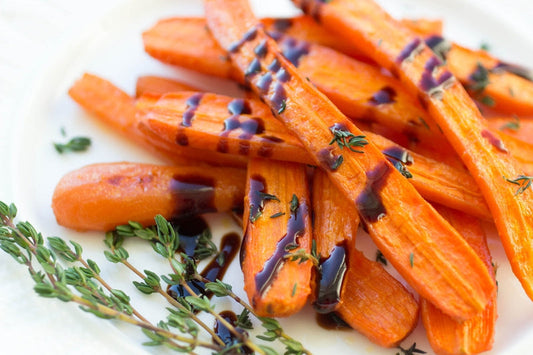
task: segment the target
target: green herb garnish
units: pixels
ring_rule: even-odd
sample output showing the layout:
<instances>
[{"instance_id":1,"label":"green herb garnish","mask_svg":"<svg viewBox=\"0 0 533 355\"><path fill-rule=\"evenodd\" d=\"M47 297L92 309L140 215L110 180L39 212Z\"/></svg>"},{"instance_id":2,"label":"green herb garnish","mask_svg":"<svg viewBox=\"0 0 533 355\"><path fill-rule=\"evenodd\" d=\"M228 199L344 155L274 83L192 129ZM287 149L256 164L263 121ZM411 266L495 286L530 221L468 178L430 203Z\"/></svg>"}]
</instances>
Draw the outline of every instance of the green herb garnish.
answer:
<instances>
[{"instance_id":1,"label":"green herb garnish","mask_svg":"<svg viewBox=\"0 0 533 355\"><path fill-rule=\"evenodd\" d=\"M506 181L519 186L519 187L515 193L515 195L521 194L525 192L527 189L531 187L533 179L533 176L519 175L517 178L513 179L509 179L505 177L504 178Z\"/></svg>"},{"instance_id":2,"label":"green herb garnish","mask_svg":"<svg viewBox=\"0 0 533 355\"><path fill-rule=\"evenodd\" d=\"M336 143L341 149L345 147L349 148L351 151L359 153L365 153L360 150L354 149L354 147L363 147L369 143L366 139L366 136L362 135L355 135L346 129L345 128L341 128L337 125L330 128L330 130L334 137L329 143L329 145Z\"/></svg>"},{"instance_id":3,"label":"green herb garnish","mask_svg":"<svg viewBox=\"0 0 533 355\"><path fill-rule=\"evenodd\" d=\"M476 68L472 74L470 75L470 79L472 83L469 87L470 89L480 93L484 90L489 83L489 72L486 67L482 64L478 62Z\"/></svg>"},{"instance_id":4,"label":"green herb garnish","mask_svg":"<svg viewBox=\"0 0 533 355\"><path fill-rule=\"evenodd\" d=\"M91 143L91 139L87 137L75 137L71 139L66 143L53 143L54 146L57 152L61 154L68 152L81 152L85 151L90 147Z\"/></svg>"},{"instance_id":5,"label":"green herb garnish","mask_svg":"<svg viewBox=\"0 0 533 355\"><path fill-rule=\"evenodd\" d=\"M132 282L140 293L159 295L168 305L166 319L153 324L135 308L130 297L124 291L113 288L101 275L100 267L96 262L83 256L82 245L72 241L68 243L58 237L45 238L28 222L15 222L17 211L16 206L0 202L0 248L15 259L20 264L26 266L35 284L34 291L41 296L78 304L82 310L91 313L100 318L124 322L139 327L147 338L145 346L164 346L181 353L192 353L199 347L218 354L238 352L246 348L258 354L267 355L278 353L273 348L257 343L244 329L252 329L253 324L249 317L250 313L261 322L265 332L256 338L268 341L278 341L285 349L285 354L310 354L301 344L287 335L276 320L258 317L250 306L237 296L229 285L217 280L213 283L198 273L195 260L178 252L179 238L173 226L161 216L155 217L155 226L144 228L135 221L106 234L105 243L109 249L104 252L107 260L115 264L120 264L140 279ZM123 245L129 238L141 238L152 244L153 250L167 261L171 273L162 275L149 270L141 271L129 260L133 259ZM217 297L229 297L243 308L235 325L228 323L214 308L207 296L197 294L187 286L190 279L205 283L205 289ZM232 344L226 344L197 312L202 312L227 328L234 338ZM166 285L179 285L189 290L189 296L174 299L167 294Z\"/></svg>"},{"instance_id":6,"label":"green herb garnish","mask_svg":"<svg viewBox=\"0 0 533 355\"><path fill-rule=\"evenodd\" d=\"M409 347L410 348L405 349L400 346L397 348L401 349L399 353L396 353L396 355L408 355L421 354L425 354L426 352L417 348L416 347L416 342Z\"/></svg>"},{"instance_id":7,"label":"green herb garnish","mask_svg":"<svg viewBox=\"0 0 533 355\"><path fill-rule=\"evenodd\" d=\"M500 130L504 130L507 129L517 131L520 129L520 120L517 116L513 116L513 120L506 123L500 127Z\"/></svg>"}]
</instances>

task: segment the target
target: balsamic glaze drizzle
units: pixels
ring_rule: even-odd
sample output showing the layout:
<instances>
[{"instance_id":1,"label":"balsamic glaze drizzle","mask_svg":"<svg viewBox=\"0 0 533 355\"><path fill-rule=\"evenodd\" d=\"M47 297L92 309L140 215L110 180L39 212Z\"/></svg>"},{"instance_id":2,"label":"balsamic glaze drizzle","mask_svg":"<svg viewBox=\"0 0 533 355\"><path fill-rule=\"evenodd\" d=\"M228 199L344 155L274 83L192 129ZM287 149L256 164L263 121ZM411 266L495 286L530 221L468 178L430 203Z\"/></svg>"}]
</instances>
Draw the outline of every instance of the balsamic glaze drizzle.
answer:
<instances>
[{"instance_id":1,"label":"balsamic glaze drizzle","mask_svg":"<svg viewBox=\"0 0 533 355\"><path fill-rule=\"evenodd\" d=\"M195 94L189 97L186 101L186 109L184 113L183 114L182 119L181 126L188 127L190 127L192 123L192 120L194 116L195 112L198 107L201 100L204 95L204 93L195 93Z\"/></svg>"},{"instance_id":2,"label":"balsamic glaze drizzle","mask_svg":"<svg viewBox=\"0 0 533 355\"><path fill-rule=\"evenodd\" d=\"M218 253L210 262L199 274L211 282L222 279L229 266L236 255L240 246L240 237L235 233L230 233L223 236ZM205 283L198 280L191 280L186 283L195 293L209 297L213 297L209 291L205 289ZM178 298L190 296L190 293L181 285L172 285L167 288L167 293L172 297L176 299ZM192 246L188 246L189 252L192 248Z\"/></svg>"},{"instance_id":3,"label":"balsamic glaze drizzle","mask_svg":"<svg viewBox=\"0 0 533 355\"><path fill-rule=\"evenodd\" d=\"M405 60L409 60L411 59L422 50L422 42L420 38L415 38L415 39L406 45L397 57L396 62L401 63L405 61Z\"/></svg>"},{"instance_id":4,"label":"balsamic glaze drizzle","mask_svg":"<svg viewBox=\"0 0 533 355\"><path fill-rule=\"evenodd\" d=\"M375 222L382 218L387 213L379 195L380 190L385 184L390 173L390 168L386 163L382 162L377 165L374 169L366 173L367 179L366 186L356 199L357 206L362 219L366 222Z\"/></svg>"},{"instance_id":5,"label":"balsamic glaze drizzle","mask_svg":"<svg viewBox=\"0 0 533 355\"><path fill-rule=\"evenodd\" d=\"M484 129L481 134L483 138L486 138L489 142L492 145L501 152L505 153L509 153L509 152L502 141L493 134L493 133L486 129Z\"/></svg>"},{"instance_id":6,"label":"balsamic glaze drizzle","mask_svg":"<svg viewBox=\"0 0 533 355\"><path fill-rule=\"evenodd\" d=\"M319 313L329 313L334 311L340 299L340 295L345 273L347 269L347 264L346 245L337 245L331 252L328 258L320 261L319 272L319 280L317 300L315 301L314 306L315 310Z\"/></svg>"},{"instance_id":7,"label":"balsamic glaze drizzle","mask_svg":"<svg viewBox=\"0 0 533 355\"><path fill-rule=\"evenodd\" d=\"M170 189L172 197L175 202L176 209L173 214L176 216L186 216L210 212L217 212L214 203L215 188L214 190L215 183L213 179L204 176L186 175L175 175L170 182Z\"/></svg>"},{"instance_id":8,"label":"balsamic glaze drizzle","mask_svg":"<svg viewBox=\"0 0 533 355\"><path fill-rule=\"evenodd\" d=\"M236 53L247 41L251 41L254 40L257 34L257 27L254 26L244 34L242 38L237 41L233 43L228 47L228 51L231 53Z\"/></svg>"},{"instance_id":9,"label":"balsamic glaze drizzle","mask_svg":"<svg viewBox=\"0 0 533 355\"><path fill-rule=\"evenodd\" d=\"M256 288L259 293L264 293L269 287L276 277L278 271L286 261L285 257L287 254L287 247L298 245L298 237L305 232L305 218L308 213L308 208L306 202L300 202L300 205L293 211L292 211L288 222L286 234L277 242L276 248L274 253L265 263L263 268L255 277Z\"/></svg>"},{"instance_id":10,"label":"balsamic glaze drizzle","mask_svg":"<svg viewBox=\"0 0 533 355\"><path fill-rule=\"evenodd\" d=\"M392 103L395 102L396 92L392 87L386 86L380 90L375 93L369 101L370 103L375 105Z\"/></svg>"},{"instance_id":11,"label":"balsamic glaze drizzle","mask_svg":"<svg viewBox=\"0 0 533 355\"><path fill-rule=\"evenodd\" d=\"M407 170L406 165L410 165L413 163L413 159L409 152L406 150L396 146L392 146L382 151L382 152L386 157L387 159L401 174L407 178L413 178L412 174Z\"/></svg>"}]
</instances>

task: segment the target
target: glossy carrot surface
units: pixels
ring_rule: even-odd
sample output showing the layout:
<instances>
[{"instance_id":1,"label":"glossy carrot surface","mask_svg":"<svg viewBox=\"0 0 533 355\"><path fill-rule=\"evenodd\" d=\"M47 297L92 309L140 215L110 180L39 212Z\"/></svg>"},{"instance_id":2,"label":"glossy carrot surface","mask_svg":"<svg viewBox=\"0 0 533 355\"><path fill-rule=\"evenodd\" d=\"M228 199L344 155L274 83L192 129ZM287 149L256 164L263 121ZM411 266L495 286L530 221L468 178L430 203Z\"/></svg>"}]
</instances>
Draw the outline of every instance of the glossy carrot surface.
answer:
<instances>
[{"instance_id":1,"label":"glossy carrot surface","mask_svg":"<svg viewBox=\"0 0 533 355\"><path fill-rule=\"evenodd\" d=\"M304 9L313 9L320 12L322 24L333 31L339 31L350 36L352 44L369 55L378 63L399 77L407 89L414 95L419 97L465 164L478 184L491 211L504 247L513 270L529 297L533 298L533 211L530 201L533 196L533 190L527 189L517 194L517 185L509 181L524 175L524 170L511 156L497 133L489 131L479 111L466 92L447 68L425 44L421 38L412 35L410 31L393 19L373 1L367 0L352 2L345 0L335 0L326 4L316 1L305 1L293 1Z\"/></svg>"},{"instance_id":2,"label":"glossy carrot surface","mask_svg":"<svg viewBox=\"0 0 533 355\"><path fill-rule=\"evenodd\" d=\"M208 25L221 47L226 48L234 64L257 94L261 96L282 121L295 133L313 157L317 165L324 168L336 185L356 206L370 234L380 249L413 288L436 304L447 313L458 319L467 319L483 309L494 289L494 283L480 259L453 228L424 200L401 174L394 169L379 150L370 142L361 143L363 134L282 55L276 43L266 35L245 1L235 0L230 1L208 0L205 4Z\"/></svg>"}]
</instances>

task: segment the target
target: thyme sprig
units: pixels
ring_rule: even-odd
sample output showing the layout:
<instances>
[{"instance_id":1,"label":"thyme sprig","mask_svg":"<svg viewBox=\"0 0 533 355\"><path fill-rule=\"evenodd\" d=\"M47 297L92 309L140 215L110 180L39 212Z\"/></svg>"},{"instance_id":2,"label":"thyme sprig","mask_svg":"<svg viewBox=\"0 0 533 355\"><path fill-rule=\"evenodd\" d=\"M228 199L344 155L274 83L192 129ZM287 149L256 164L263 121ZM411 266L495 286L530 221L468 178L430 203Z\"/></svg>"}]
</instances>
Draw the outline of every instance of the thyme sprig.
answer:
<instances>
[{"instance_id":1,"label":"thyme sprig","mask_svg":"<svg viewBox=\"0 0 533 355\"><path fill-rule=\"evenodd\" d=\"M354 147L363 147L369 143L366 139L366 136L362 135L356 135L350 132L350 131L339 125L335 125L329 129L333 135L332 139L329 143L329 145L336 143L341 149L345 147L349 148L352 152L363 153L363 151L355 149Z\"/></svg>"},{"instance_id":2,"label":"thyme sprig","mask_svg":"<svg viewBox=\"0 0 533 355\"><path fill-rule=\"evenodd\" d=\"M47 247L41 234L28 222L14 223L17 212L15 205L8 205L0 201L0 248L10 255L19 263L27 267L35 283L34 290L41 296L79 304L81 309L101 318L119 320L139 327L147 338L145 346L164 346L176 351L194 354L194 350L200 347L209 349L219 354L231 352L238 353L247 348L258 354L277 354L273 348L255 342L245 329L253 329L253 323L249 316L254 315L265 331L255 338L265 341L277 341L285 347L285 354L309 354L301 344L286 334L276 320L258 317L250 306L236 295L229 285L219 280L211 281L204 278L196 269L197 260L217 253L209 235L204 235L195 251L194 258L179 252L179 236L172 224L159 215L155 218L155 226L146 228L134 222L119 227L114 231L106 234L105 243L109 249L104 252L106 259L112 263L123 265L141 279L133 284L140 292L148 294L160 294L169 304L167 317L154 325L140 314L131 303L131 298L124 291L114 288L100 276L100 267L96 262L83 256L83 247L72 240L68 243L58 237L47 237ZM131 263L129 253L123 246L126 239L131 237L144 239L151 243L154 251L168 261L171 272L167 275L159 275L149 270L141 271ZM205 289L216 297L229 297L242 306L243 310L234 325L227 321L215 310L206 294L196 294L186 283L191 280L196 280L205 284ZM207 312L233 334L236 340L228 345L203 321L198 317L197 312ZM168 285L181 285L188 291L188 295L174 299L165 291L164 282ZM209 336L202 336L204 332Z\"/></svg>"},{"instance_id":3,"label":"thyme sprig","mask_svg":"<svg viewBox=\"0 0 533 355\"><path fill-rule=\"evenodd\" d=\"M506 181L519 186L519 187L515 193L515 195L518 195L524 193L527 189L531 187L533 180L533 176L519 175L518 177L514 179L510 179L505 177L504 178Z\"/></svg>"},{"instance_id":4,"label":"thyme sprig","mask_svg":"<svg viewBox=\"0 0 533 355\"><path fill-rule=\"evenodd\" d=\"M59 143L55 142L53 143L54 147L58 153L62 154L68 152L81 152L85 151L90 147L92 142L90 138L86 137L78 136L80 137L75 137L71 139L65 143Z\"/></svg>"}]
</instances>

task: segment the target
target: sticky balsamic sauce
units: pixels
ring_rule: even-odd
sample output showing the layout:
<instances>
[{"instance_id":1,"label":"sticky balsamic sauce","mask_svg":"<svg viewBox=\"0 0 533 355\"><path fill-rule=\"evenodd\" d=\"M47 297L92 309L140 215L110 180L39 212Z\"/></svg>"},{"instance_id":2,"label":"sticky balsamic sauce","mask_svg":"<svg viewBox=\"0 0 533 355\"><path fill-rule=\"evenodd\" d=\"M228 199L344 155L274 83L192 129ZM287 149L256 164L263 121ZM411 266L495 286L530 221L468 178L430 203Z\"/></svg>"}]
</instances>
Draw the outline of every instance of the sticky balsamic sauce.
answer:
<instances>
[{"instance_id":1,"label":"sticky balsamic sauce","mask_svg":"<svg viewBox=\"0 0 533 355\"><path fill-rule=\"evenodd\" d=\"M243 130L243 134L238 137L244 139L251 139L254 134L261 134L264 130L264 122L259 118L252 118L241 122L239 119L241 114L249 114L252 112L248 102L243 99L233 99L228 105L228 110L231 116L224 121L224 128L220 135L220 139L216 150L223 153L229 152L229 146L227 138L232 130L239 129L239 128ZM249 148L249 144L243 143L238 151L244 155L248 154Z\"/></svg>"},{"instance_id":2,"label":"sticky balsamic sauce","mask_svg":"<svg viewBox=\"0 0 533 355\"><path fill-rule=\"evenodd\" d=\"M268 40L264 39L255 47L254 51L255 55L259 58L263 58L266 56L267 52L267 41Z\"/></svg>"},{"instance_id":3,"label":"sticky balsamic sauce","mask_svg":"<svg viewBox=\"0 0 533 355\"><path fill-rule=\"evenodd\" d=\"M213 329L215 334L223 341L225 345L229 347L238 343L239 342L235 335L221 322L218 320L216 320L215 325ZM246 334L246 331L240 328L236 327L237 322L237 318L236 314L231 311L226 310L219 313L219 314L223 319L234 327L235 327L238 332L242 334ZM253 350L245 346L235 349L229 354L253 354Z\"/></svg>"},{"instance_id":4,"label":"sticky balsamic sauce","mask_svg":"<svg viewBox=\"0 0 533 355\"><path fill-rule=\"evenodd\" d=\"M279 32L286 32L291 26L292 28L293 23L292 19L288 18L284 18L282 19L276 19L273 24L274 29Z\"/></svg>"},{"instance_id":5,"label":"sticky balsamic sauce","mask_svg":"<svg viewBox=\"0 0 533 355\"><path fill-rule=\"evenodd\" d=\"M273 91L269 99L271 102L272 107L277 113L281 112L283 107L286 103L286 93L284 88L282 84L279 81L274 83L274 86Z\"/></svg>"},{"instance_id":6,"label":"sticky balsamic sauce","mask_svg":"<svg viewBox=\"0 0 533 355\"><path fill-rule=\"evenodd\" d=\"M339 159L342 159L341 156L333 154L333 147L322 148L317 154L317 157L322 167L331 171L336 171L340 165L339 163Z\"/></svg>"},{"instance_id":7,"label":"sticky balsamic sauce","mask_svg":"<svg viewBox=\"0 0 533 355\"><path fill-rule=\"evenodd\" d=\"M198 245L200 236L208 229L208 225L202 217L194 215L196 216L193 216L170 221L177 231L180 241L179 246L179 250L184 253L191 258L194 257L195 251Z\"/></svg>"},{"instance_id":8,"label":"sticky balsamic sauce","mask_svg":"<svg viewBox=\"0 0 533 355\"><path fill-rule=\"evenodd\" d=\"M253 27L245 33L242 38L237 41L233 43L228 47L228 51L231 53L236 53L242 46L242 45L248 41L252 41L256 37L257 33L257 27Z\"/></svg>"},{"instance_id":9,"label":"sticky balsamic sauce","mask_svg":"<svg viewBox=\"0 0 533 355\"><path fill-rule=\"evenodd\" d=\"M392 158L405 164L409 165L413 163L413 159L408 151L400 147L394 146L393 146L383 150L382 153L388 157Z\"/></svg>"},{"instance_id":10,"label":"sticky balsamic sauce","mask_svg":"<svg viewBox=\"0 0 533 355\"><path fill-rule=\"evenodd\" d=\"M369 101L370 101L370 103L375 105L386 104L395 102L396 92L392 87L386 86L380 90L375 93Z\"/></svg>"},{"instance_id":11,"label":"sticky balsamic sauce","mask_svg":"<svg viewBox=\"0 0 533 355\"><path fill-rule=\"evenodd\" d=\"M188 127L190 127L192 123L192 120L194 116L195 112L198 107L201 100L204 95L204 93L196 93L188 98L186 101L186 109L182 116L182 119L181 126Z\"/></svg>"},{"instance_id":12,"label":"sticky balsamic sauce","mask_svg":"<svg viewBox=\"0 0 533 355\"><path fill-rule=\"evenodd\" d=\"M508 153L507 149L501 140L495 136L494 135L493 133L486 129L482 131L482 137L487 139L491 145L492 145L499 151L504 153Z\"/></svg>"},{"instance_id":13,"label":"sticky balsamic sauce","mask_svg":"<svg viewBox=\"0 0 533 355\"><path fill-rule=\"evenodd\" d=\"M436 56L432 56L426 63L419 85L422 90L430 94L439 92L443 90L443 86L454 78L452 73L448 71L443 72L437 79L434 75L434 70L441 62Z\"/></svg>"},{"instance_id":14,"label":"sticky balsamic sauce","mask_svg":"<svg viewBox=\"0 0 533 355\"><path fill-rule=\"evenodd\" d=\"M301 40L297 40L291 37L288 37L283 39L280 43L282 53L287 60L288 60L296 67L298 67L301 58L309 53L309 43Z\"/></svg>"},{"instance_id":15,"label":"sticky balsamic sauce","mask_svg":"<svg viewBox=\"0 0 533 355\"><path fill-rule=\"evenodd\" d=\"M330 313L334 311L340 300L340 295L345 273L347 269L347 264L346 245L339 245L334 247L330 254L326 259L320 260L318 293L316 301L314 303L315 310L319 313Z\"/></svg>"},{"instance_id":16,"label":"sticky balsamic sauce","mask_svg":"<svg viewBox=\"0 0 533 355\"><path fill-rule=\"evenodd\" d=\"M268 65L267 69L272 72L276 72L281 68L281 64L277 58L274 58L272 62Z\"/></svg>"},{"instance_id":17,"label":"sticky balsamic sauce","mask_svg":"<svg viewBox=\"0 0 533 355\"><path fill-rule=\"evenodd\" d=\"M278 271L285 262L285 255L287 255L287 246L292 245L298 245L297 240L299 236L305 232L305 217L308 213L308 209L305 202L300 202L299 206L295 211L291 212L287 227L287 232L277 243L274 253L265 263L262 270L256 274L255 278L256 288L259 293L262 293L266 291L276 277Z\"/></svg>"},{"instance_id":18,"label":"sticky balsamic sauce","mask_svg":"<svg viewBox=\"0 0 533 355\"><path fill-rule=\"evenodd\" d=\"M285 83L289 81L291 77L287 70L283 68L281 68L281 69L277 71L276 78L278 80L283 83Z\"/></svg>"},{"instance_id":19,"label":"sticky balsamic sauce","mask_svg":"<svg viewBox=\"0 0 533 355\"><path fill-rule=\"evenodd\" d=\"M496 73L500 71L505 71L521 77L527 80L532 81L533 81L533 72L530 70L524 67L513 64L503 62L499 62L496 66L493 67L492 71L496 72Z\"/></svg>"},{"instance_id":20,"label":"sticky balsamic sauce","mask_svg":"<svg viewBox=\"0 0 533 355\"><path fill-rule=\"evenodd\" d=\"M406 60L410 58L416 54L422 42L420 38L416 38L413 40L404 47L398 56L396 60L396 62L401 63Z\"/></svg>"},{"instance_id":21,"label":"sticky balsamic sauce","mask_svg":"<svg viewBox=\"0 0 533 355\"><path fill-rule=\"evenodd\" d=\"M174 216L179 217L211 212L217 212L214 203L215 188L214 190L215 183L213 179L204 176L188 175L175 175L170 182L170 189L172 197L175 202L176 208L174 212Z\"/></svg>"},{"instance_id":22,"label":"sticky balsamic sauce","mask_svg":"<svg viewBox=\"0 0 533 355\"><path fill-rule=\"evenodd\" d=\"M245 77L248 77L255 74L260 72L261 70L261 65L258 59L256 58L254 58L249 65L244 73Z\"/></svg>"},{"instance_id":23,"label":"sticky balsamic sauce","mask_svg":"<svg viewBox=\"0 0 533 355\"><path fill-rule=\"evenodd\" d=\"M362 219L366 222L376 222L387 213L379 195L380 190L385 184L390 173L390 167L385 163L379 163L373 170L366 172L367 180L366 185L364 189L356 199L356 203Z\"/></svg>"},{"instance_id":24,"label":"sticky balsamic sauce","mask_svg":"<svg viewBox=\"0 0 533 355\"><path fill-rule=\"evenodd\" d=\"M337 313L331 312L333 313L324 314L316 313L316 320L318 325L322 328L328 330L337 330L335 331L344 330L350 330L352 329Z\"/></svg>"},{"instance_id":25,"label":"sticky balsamic sauce","mask_svg":"<svg viewBox=\"0 0 533 355\"><path fill-rule=\"evenodd\" d=\"M254 216L258 216L262 212L264 203L262 198L261 193L266 193L266 188L267 188L265 179L259 175L255 174L251 176L250 181L249 193L248 197L249 199L249 203L250 219L254 219Z\"/></svg>"},{"instance_id":26,"label":"sticky balsamic sauce","mask_svg":"<svg viewBox=\"0 0 533 355\"><path fill-rule=\"evenodd\" d=\"M237 254L240 244L240 237L235 233L230 233L223 236L219 250L219 252L211 261L199 274L211 282L222 279L230 264ZM213 297L209 291L205 289L205 283L197 280L191 280L186 283L195 293L209 297ZM176 299L178 298L190 296L190 293L181 285L172 285L167 288L167 293L172 297ZM194 248L191 244L188 247L189 251Z\"/></svg>"},{"instance_id":27,"label":"sticky balsamic sauce","mask_svg":"<svg viewBox=\"0 0 533 355\"><path fill-rule=\"evenodd\" d=\"M412 178L413 176L407 169L406 165L410 165L414 162L409 152L399 147L393 146L383 150L382 152L386 157L389 162L406 178Z\"/></svg>"},{"instance_id":28,"label":"sticky balsamic sauce","mask_svg":"<svg viewBox=\"0 0 533 355\"><path fill-rule=\"evenodd\" d=\"M445 40L442 36L437 35L434 35L427 37L425 40L426 45L433 50L438 46Z\"/></svg>"},{"instance_id":29,"label":"sticky balsamic sauce","mask_svg":"<svg viewBox=\"0 0 533 355\"><path fill-rule=\"evenodd\" d=\"M270 86L272 82L272 74L271 72L267 72L262 75L261 76L257 82L257 86L263 95L269 92Z\"/></svg>"}]
</instances>

